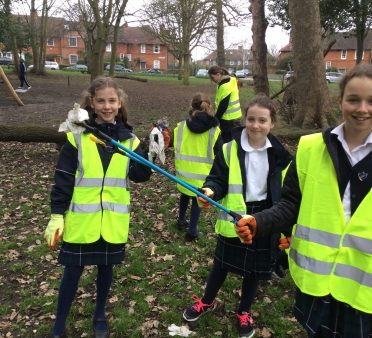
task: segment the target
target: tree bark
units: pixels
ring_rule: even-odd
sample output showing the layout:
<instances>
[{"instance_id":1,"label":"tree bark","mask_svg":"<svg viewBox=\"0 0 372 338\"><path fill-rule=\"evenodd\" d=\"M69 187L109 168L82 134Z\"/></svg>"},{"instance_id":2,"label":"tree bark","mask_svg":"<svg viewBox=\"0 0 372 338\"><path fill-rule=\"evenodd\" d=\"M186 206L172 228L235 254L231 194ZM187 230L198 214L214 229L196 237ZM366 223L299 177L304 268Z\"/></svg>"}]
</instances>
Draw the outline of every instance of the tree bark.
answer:
<instances>
[{"instance_id":1,"label":"tree bark","mask_svg":"<svg viewBox=\"0 0 372 338\"><path fill-rule=\"evenodd\" d=\"M224 25L222 0L216 0L216 6L217 24L216 33L217 55L217 64L222 67L225 67L225 57L224 36Z\"/></svg>"},{"instance_id":2,"label":"tree bark","mask_svg":"<svg viewBox=\"0 0 372 338\"><path fill-rule=\"evenodd\" d=\"M0 141L3 142L15 141L25 143L33 142L48 143L56 143L58 144L66 142L66 134L58 131L52 128L35 126L0 126Z\"/></svg>"},{"instance_id":3,"label":"tree bark","mask_svg":"<svg viewBox=\"0 0 372 338\"><path fill-rule=\"evenodd\" d=\"M252 14L252 37L253 43L251 48L253 59L253 78L255 93L263 93L269 96L269 86L267 74L267 46L265 40L265 36L268 23L265 17L265 1L261 0L250 0L250 10Z\"/></svg>"},{"instance_id":4,"label":"tree bark","mask_svg":"<svg viewBox=\"0 0 372 338\"><path fill-rule=\"evenodd\" d=\"M298 127L323 128L329 126L325 115L329 113L330 107L328 88L326 82L321 39L321 31L319 5L319 0L289 0L289 14L292 26L292 40L294 56L293 62L295 74L294 90L296 103L297 103L293 124ZM306 16L302 15L306 12Z\"/></svg>"}]
</instances>

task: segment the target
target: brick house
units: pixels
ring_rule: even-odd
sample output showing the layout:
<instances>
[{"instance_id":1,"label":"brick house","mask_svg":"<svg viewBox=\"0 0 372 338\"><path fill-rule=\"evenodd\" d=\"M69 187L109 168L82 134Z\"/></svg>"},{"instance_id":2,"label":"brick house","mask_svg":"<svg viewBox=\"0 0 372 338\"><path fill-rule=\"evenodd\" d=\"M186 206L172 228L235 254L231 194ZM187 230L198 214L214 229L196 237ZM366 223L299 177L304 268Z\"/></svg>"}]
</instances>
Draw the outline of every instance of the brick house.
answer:
<instances>
[{"instance_id":1,"label":"brick house","mask_svg":"<svg viewBox=\"0 0 372 338\"><path fill-rule=\"evenodd\" d=\"M135 70L142 70L152 68L167 70L169 66L174 67L176 62L174 57L169 52L167 46L143 27L131 27L124 25L120 28L117 49L117 59L122 61L126 58L128 62L127 66ZM49 17L48 22L46 48L46 55L48 60L53 60L61 64L75 64L80 60L84 60L85 48L84 42L78 32L73 29L74 23L68 22L63 18ZM109 62L111 55L111 42L106 47L105 59Z\"/></svg>"},{"instance_id":2,"label":"brick house","mask_svg":"<svg viewBox=\"0 0 372 338\"><path fill-rule=\"evenodd\" d=\"M243 49L243 47L239 45L238 49L225 49L225 67L230 68L234 70L243 69L243 68L248 69L252 61L251 51L247 49ZM200 66L205 65L208 69L210 66L217 65L217 51L214 51L208 55L198 62Z\"/></svg>"},{"instance_id":3,"label":"brick house","mask_svg":"<svg viewBox=\"0 0 372 338\"><path fill-rule=\"evenodd\" d=\"M55 59L53 60L60 64L76 64L78 60L82 60L84 58L85 48L84 40L80 37L79 32L72 30L73 24L62 18L53 17L49 17L48 20L47 34L46 49L46 56L48 60Z\"/></svg>"},{"instance_id":4,"label":"brick house","mask_svg":"<svg viewBox=\"0 0 372 338\"><path fill-rule=\"evenodd\" d=\"M336 42L331 48L324 58L324 63L325 69L336 68L340 71L344 72L350 69L355 65L356 57L356 52L357 44L356 37L347 32L339 32L334 35ZM364 51L363 56L362 63L372 63L372 31L369 31L364 41ZM287 58L292 52L292 47L291 43L290 42L280 50L279 58L279 62ZM324 42L324 48L326 48L326 42Z\"/></svg>"},{"instance_id":5,"label":"brick house","mask_svg":"<svg viewBox=\"0 0 372 338\"><path fill-rule=\"evenodd\" d=\"M166 70L170 67L174 67L176 62L174 56L169 53L167 46L160 41L157 37L150 33L146 27L130 27L127 25L123 25L120 30L117 47L117 59L123 60L127 57L128 67L138 71L152 68ZM106 51L107 59L109 59L111 54L111 45L107 45Z\"/></svg>"}]
</instances>

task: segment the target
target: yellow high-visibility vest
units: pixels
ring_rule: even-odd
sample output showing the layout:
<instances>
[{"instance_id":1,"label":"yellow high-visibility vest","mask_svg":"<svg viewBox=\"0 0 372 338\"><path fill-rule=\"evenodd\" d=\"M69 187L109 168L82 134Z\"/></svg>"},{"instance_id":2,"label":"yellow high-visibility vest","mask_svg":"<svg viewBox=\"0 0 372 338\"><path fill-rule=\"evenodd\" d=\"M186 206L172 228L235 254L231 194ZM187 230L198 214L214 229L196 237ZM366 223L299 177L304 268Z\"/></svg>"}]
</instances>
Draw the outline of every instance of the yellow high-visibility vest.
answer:
<instances>
[{"instance_id":1,"label":"yellow high-visibility vest","mask_svg":"<svg viewBox=\"0 0 372 338\"><path fill-rule=\"evenodd\" d=\"M198 134L191 132L187 126L186 121L181 121L174 130L174 142L175 158L176 176L186 182L198 188L202 187L205 180L210 171L215 157L213 149L220 134L220 130L219 127L214 127L202 133ZM177 188L180 192L190 196L196 196L195 194L178 183L177 184Z\"/></svg>"},{"instance_id":2,"label":"yellow high-visibility vest","mask_svg":"<svg viewBox=\"0 0 372 338\"><path fill-rule=\"evenodd\" d=\"M372 314L372 189L364 198L348 222L346 222L335 171L334 167L321 133L301 137L296 157L297 173L302 197L298 219L293 231L289 257L289 264L292 278L302 292L314 296L324 296L330 294L336 299L366 313Z\"/></svg>"},{"instance_id":3,"label":"yellow high-visibility vest","mask_svg":"<svg viewBox=\"0 0 372 338\"><path fill-rule=\"evenodd\" d=\"M239 98L239 90L237 86L237 81L235 77L231 77L229 82L227 82L221 85L217 85L216 92L215 100L215 104L216 110L220 102L230 94L229 102L227 110L224 113L222 117L223 120L233 120L241 118L242 114Z\"/></svg>"},{"instance_id":4,"label":"yellow high-visibility vest","mask_svg":"<svg viewBox=\"0 0 372 338\"><path fill-rule=\"evenodd\" d=\"M239 161L237 153L238 145L234 139L233 141L224 144L222 149L225 161L229 168L228 187L228 192L220 202L224 206L228 209L242 215L246 214L246 206L243 194L243 186ZM224 211L220 210L217 216L217 221L215 225L215 232L225 237L238 237L234 229L233 218Z\"/></svg>"},{"instance_id":5,"label":"yellow high-visibility vest","mask_svg":"<svg viewBox=\"0 0 372 338\"><path fill-rule=\"evenodd\" d=\"M78 151L78 167L75 176L75 184L71 202L65 218L65 228L63 234L63 240L70 243L91 243L96 241L102 236L104 240L110 243L125 243L128 237L130 210L130 194L128 189L129 183L128 177L129 165L129 158L118 153L113 154L105 175L96 143L89 139L89 134L77 134L67 133L68 140ZM132 138L121 142L124 146L132 150L137 148L140 142L133 134Z\"/></svg>"}]
</instances>

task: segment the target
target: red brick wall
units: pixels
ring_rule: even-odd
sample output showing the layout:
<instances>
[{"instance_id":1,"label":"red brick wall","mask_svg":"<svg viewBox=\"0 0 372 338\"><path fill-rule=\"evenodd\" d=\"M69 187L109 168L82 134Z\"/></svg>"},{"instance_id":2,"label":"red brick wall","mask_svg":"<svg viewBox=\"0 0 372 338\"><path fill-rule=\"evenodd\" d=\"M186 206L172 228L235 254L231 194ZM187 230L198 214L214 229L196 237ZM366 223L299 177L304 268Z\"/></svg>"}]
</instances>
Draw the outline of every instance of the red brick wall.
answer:
<instances>
[{"instance_id":1,"label":"red brick wall","mask_svg":"<svg viewBox=\"0 0 372 338\"><path fill-rule=\"evenodd\" d=\"M81 59L83 54L84 54L85 48L84 42L77 32L70 32L61 38L54 38L54 46L46 46L46 55L55 54L59 56L56 57L56 61L61 64L69 64L70 62L69 55L73 54L78 56L78 59ZM69 37L75 37L77 40L77 46L73 47L69 46Z\"/></svg>"},{"instance_id":2,"label":"red brick wall","mask_svg":"<svg viewBox=\"0 0 372 338\"><path fill-rule=\"evenodd\" d=\"M347 50L346 57L345 61L341 59L341 50L330 50L332 51L328 52L324 59L324 63L326 67L328 61L330 63L330 67L335 68L346 71L354 67L356 61L355 56L355 50ZM371 61L371 51L366 50L364 53L364 57L362 61L362 63L370 63Z\"/></svg>"},{"instance_id":3,"label":"red brick wall","mask_svg":"<svg viewBox=\"0 0 372 338\"><path fill-rule=\"evenodd\" d=\"M341 50L332 50L327 53L324 59L324 64L326 68L327 62L330 62L330 67L339 69L347 71L355 66L355 50L348 50L346 55L346 59L344 60L341 59ZM364 50L364 57L361 63L372 63L372 54L370 50ZM285 59L289 54L289 52L281 52L279 56L279 60Z\"/></svg>"}]
</instances>

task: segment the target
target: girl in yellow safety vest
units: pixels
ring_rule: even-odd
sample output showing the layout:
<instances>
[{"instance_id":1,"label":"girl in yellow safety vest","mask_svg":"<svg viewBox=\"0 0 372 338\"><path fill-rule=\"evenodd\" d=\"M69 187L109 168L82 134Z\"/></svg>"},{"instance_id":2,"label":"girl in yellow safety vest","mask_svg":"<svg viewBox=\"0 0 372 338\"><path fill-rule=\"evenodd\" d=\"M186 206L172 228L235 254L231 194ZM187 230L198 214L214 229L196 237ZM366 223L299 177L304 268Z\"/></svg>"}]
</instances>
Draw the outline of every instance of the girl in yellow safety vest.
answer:
<instances>
[{"instance_id":1,"label":"girl in yellow safety vest","mask_svg":"<svg viewBox=\"0 0 372 338\"><path fill-rule=\"evenodd\" d=\"M128 235L130 208L130 196L128 188L128 179L137 182L147 181L152 173L150 169L137 163L118 153L117 149L108 144L104 145L93 142L89 137L89 132L78 134L67 133L68 140L61 150L55 173L55 183L51 192L51 218L43 236L53 250L59 238L63 239L58 259L59 263L65 266L59 290L56 318L51 337L66 337L65 323L78 287L78 283L85 266L90 265L97 265L96 287L97 291L95 310L93 316L93 332L95 337L109 337L108 323L105 314L105 308L113 274L113 265L123 262L125 251L125 245ZM88 89L84 94L82 107L90 113L89 124L102 131L143 157L138 138L132 133L132 129L127 122L126 95L110 77L99 77L93 81Z\"/></svg>"},{"instance_id":2,"label":"girl in yellow safety vest","mask_svg":"<svg viewBox=\"0 0 372 338\"><path fill-rule=\"evenodd\" d=\"M277 231L293 228L289 256L289 266L292 277L297 287L296 301L294 311L296 317L310 337L324 337L365 338L372 337L372 133L372 64L359 64L352 69L340 80L340 105L344 122L323 132L302 137L300 141L295 159L289 168L284 182L282 200L270 209L243 218L238 224L236 229L242 239L249 243L253 235L245 224L250 224L255 239Z\"/></svg>"},{"instance_id":3,"label":"girl in yellow safety vest","mask_svg":"<svg viewBox=\"0 0 372 338\"><path fill-rule=\"evenodd\" d=\"M273 103L267 96L258 95L250 102L245 114L245 127L234 129L232 141L223 145L223 149L216 157L209 175L203 185L205 195L212 197L230 210L241 214L261 210L269 207L279 200L281 192L282 173L291 160L291 156L282 145L270 132L275 123L276 113ZM183 311L183 318L190 322L198 320L200 316L215 309L216 305L215 299L229 272L242 276L242 290L239 307L236 314L239 337L253 337L254 333L253 320L250 310L258 287L259 280L269 280L275 268L278 251L278 244L279 234L269 235L256 241L251 245L242 244L234 229L231 217L224 212L218 212L215 230L218 236L213 266L210 272L204 294L201 299L194 295L195 304Z\"/></svg>"},{"instance_id":4,"label":"girl in yellow safety vest","mask_svg":"<svg viewBox=\"0 0 372 338\"><path fill-rule=\"evenodd\" d=\"M211 80L216 84L215 107L215 117L220 121L221 136L224 143L228 142L232 140L232 129L240 126L240 122L242 115L240 104L238 83L236 77L230 75L226 69L219 66L212 66L208 71Z\"/></svg>"},{"instance_id":5,"label":"girl in yellow safety vest","mask_svg":"<svg viewBox=\"0 0 372 338\"><path fill-rule=\"evenodd\" d=\"M209 99L205 94L199 93L193 97L191 104L191 110L189 118L179 123L174 131L175 164L177 177L197 188L201 187L211 168L215 156L222 148L222 141L218 125L218 121L214 116L213 108ZM200 211L195 194L177 183L177 188L181 194L179 204L179 212L177 225L179 230L187 229L185 236L185 240L189 242L197 239L201 234L197 228ZM186 222L186 213L191 198L190 223Z\"/></svg>"}]
</instances>

